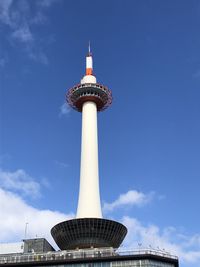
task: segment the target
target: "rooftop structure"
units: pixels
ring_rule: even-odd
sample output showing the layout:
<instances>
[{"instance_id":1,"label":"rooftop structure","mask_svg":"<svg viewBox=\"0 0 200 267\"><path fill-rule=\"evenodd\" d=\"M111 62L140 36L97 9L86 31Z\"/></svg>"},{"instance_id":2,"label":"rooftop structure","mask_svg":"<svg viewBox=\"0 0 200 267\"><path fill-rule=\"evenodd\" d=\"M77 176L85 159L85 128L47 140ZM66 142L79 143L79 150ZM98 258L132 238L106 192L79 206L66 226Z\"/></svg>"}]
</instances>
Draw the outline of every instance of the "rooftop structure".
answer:
<instances>
[{"instance_id":1,"label":"rooftop structure","mask_svg":"<svg viewBox=\"0 0 200 267\"><path fill-rule=\"evenodd\" d=\"M35 238L31 239L24 239L24 240L20 242L10 243L0 243L0 259L2 259L4 257L9 257L17 255L19 256L23 254L30 253L44 253L52 251L56 251L55 250L48 241L44 238Z\"/></svg>"},{"instance_id":2,"label":"rooftop structure","mask_svg":"<svg viewBox=\"0 0 200 267\"><path fill-rule=\"evenodd\" d=\"M48 252L15 254L4 255L0 255L0 265L9 266L35 266L40 267L44 266L77 267L178 267L178 258L175 256L162 251L150 249L143 249L132 251L116 251L112 248L101 248L97 249L91 249L69 250L53 252L51 251Z\"/></svg>"}]
</instances>

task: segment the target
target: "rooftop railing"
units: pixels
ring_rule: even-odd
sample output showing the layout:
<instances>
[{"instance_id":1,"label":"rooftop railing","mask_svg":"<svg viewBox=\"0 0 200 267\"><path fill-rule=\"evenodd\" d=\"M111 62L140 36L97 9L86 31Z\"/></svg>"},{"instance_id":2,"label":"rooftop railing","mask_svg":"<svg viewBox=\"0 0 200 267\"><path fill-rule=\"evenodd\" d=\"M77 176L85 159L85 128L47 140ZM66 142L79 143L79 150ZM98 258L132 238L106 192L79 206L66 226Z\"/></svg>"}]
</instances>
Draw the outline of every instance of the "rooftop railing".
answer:
<instances>
[{"instance_id":1,"label":"rooftop railing","mask_svg":"<svg viewBox=\"0 0 200 267\"><path fill-rule=\"evenodd\" d=\"M108 257L110 258L118 256L145 255L155 255L171 259L173 259L178 260L177 256L175 256L163 251L152 249L142 249L130 251L121 251L115 250L112 248L103 248L101 249L85 249L66 251L49 252L43 253L34 253L12 254L0 255L0 264L11 264L15 263L17 264L22 263L41 262L49 262L53 261L55 262L59 261L66 260L69 262L75 260L79 260L99 258L104 258Z\"/></svg>"}]
</instances>

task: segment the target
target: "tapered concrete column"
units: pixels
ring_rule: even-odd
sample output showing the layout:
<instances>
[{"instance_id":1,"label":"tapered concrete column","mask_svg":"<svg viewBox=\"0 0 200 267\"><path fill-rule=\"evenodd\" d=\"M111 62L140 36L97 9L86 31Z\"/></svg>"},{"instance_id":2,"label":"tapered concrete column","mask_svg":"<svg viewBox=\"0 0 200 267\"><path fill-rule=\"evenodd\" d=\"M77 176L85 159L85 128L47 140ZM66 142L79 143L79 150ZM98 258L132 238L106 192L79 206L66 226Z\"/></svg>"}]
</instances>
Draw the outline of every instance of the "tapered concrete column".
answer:
<instances>
[{"instance_id":1,"label":"tapered concrete column","mask_svg":"<svg viewBox=\"0 0 200 267\"><path fill-rule=\"evenodd\" d=\"M97 121L97 108L95 102L88 101L83 104L82 109L82 132L81 155L80 180L79 196L77 212L77 218L102 218L102 214L100 201L99 184L98 156L98 144Z\"/></svg>"}]
</instances>

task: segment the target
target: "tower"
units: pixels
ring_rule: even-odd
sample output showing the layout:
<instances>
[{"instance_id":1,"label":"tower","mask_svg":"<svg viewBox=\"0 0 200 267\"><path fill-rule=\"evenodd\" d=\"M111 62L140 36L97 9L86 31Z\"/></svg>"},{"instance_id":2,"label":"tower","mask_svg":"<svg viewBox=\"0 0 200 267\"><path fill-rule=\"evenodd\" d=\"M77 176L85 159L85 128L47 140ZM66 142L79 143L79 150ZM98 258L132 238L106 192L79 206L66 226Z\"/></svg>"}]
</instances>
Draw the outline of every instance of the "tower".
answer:
<instances>
[{"instance_id":1,"label":"tower","mask_svg":"<svg viewBox=\"0 0 200 267\"><path fill-rule=\"evenodd\" d=\"M82 112L82 133L81 156L80 181L79 199L76 218L56 224L51 230L52 236L61 250L55 251L47 241L43 238L25 239L24 243L4 244L0 244L0 265L8 267L18 266L30 266L45 267L43 266L61 267L65 266L72 267L89 267L93 266L98 267L128 267L132 266L149 267L179 267L178 258L164 250L149 248L141 248L131 251L124 251L116 250L123 240L127 232L126 227L115 221L103 219L101 210L99 188L98 159L97 124L97 112L103 110L111 104L112 100L111 91L106 87L97 83L96 79L93 73L92 56L89 48L89 52L86 58L86 73L80 83L69 90L66 96L68 103L75 109Z\"/></svg>"},{"instance_id":2,"label":"tower","mask_svg":"<svg viewBox=\"0 0 200 267\"><path fill-rule=\"evenodd\" d=\"M120 223L115 221L104 219L102 217L99 188L98 150L97 112L104 110L112 104L112 93L107 87L101 84L97 83L97 80L93 73L93 60L89 44L89 50L86 59L86 72L80 83L69 89L66 95L66 100L72 108L82 113L82 129L81 152L80 181L78 205L76 219L65 221L54 226L51 231L53 237L60 249L71 249L97 247L109 247L118 248L126 235L127 231L126 227Z\"/></svg>"}]
</instances>

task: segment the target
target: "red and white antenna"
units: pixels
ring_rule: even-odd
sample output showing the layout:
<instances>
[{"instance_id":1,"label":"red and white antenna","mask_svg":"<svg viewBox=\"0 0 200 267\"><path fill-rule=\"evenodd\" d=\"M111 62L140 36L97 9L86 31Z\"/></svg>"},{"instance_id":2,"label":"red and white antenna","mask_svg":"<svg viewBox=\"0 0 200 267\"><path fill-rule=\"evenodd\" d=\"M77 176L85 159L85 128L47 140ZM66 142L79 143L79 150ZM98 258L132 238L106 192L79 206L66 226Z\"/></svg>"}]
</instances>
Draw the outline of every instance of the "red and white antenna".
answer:
<instances>
[{"instance_id":1,"label":"red and white antenna","mask_svg":"<svg viewBox=\"0 0 200 267\"><path fill-rule=\"evenodd\" d=\"M93 64L92 55L90 47L90 42L89 40L88 53L88 54L86 58L86 75L93 75Z\"/></svg>"}]
</instances>

